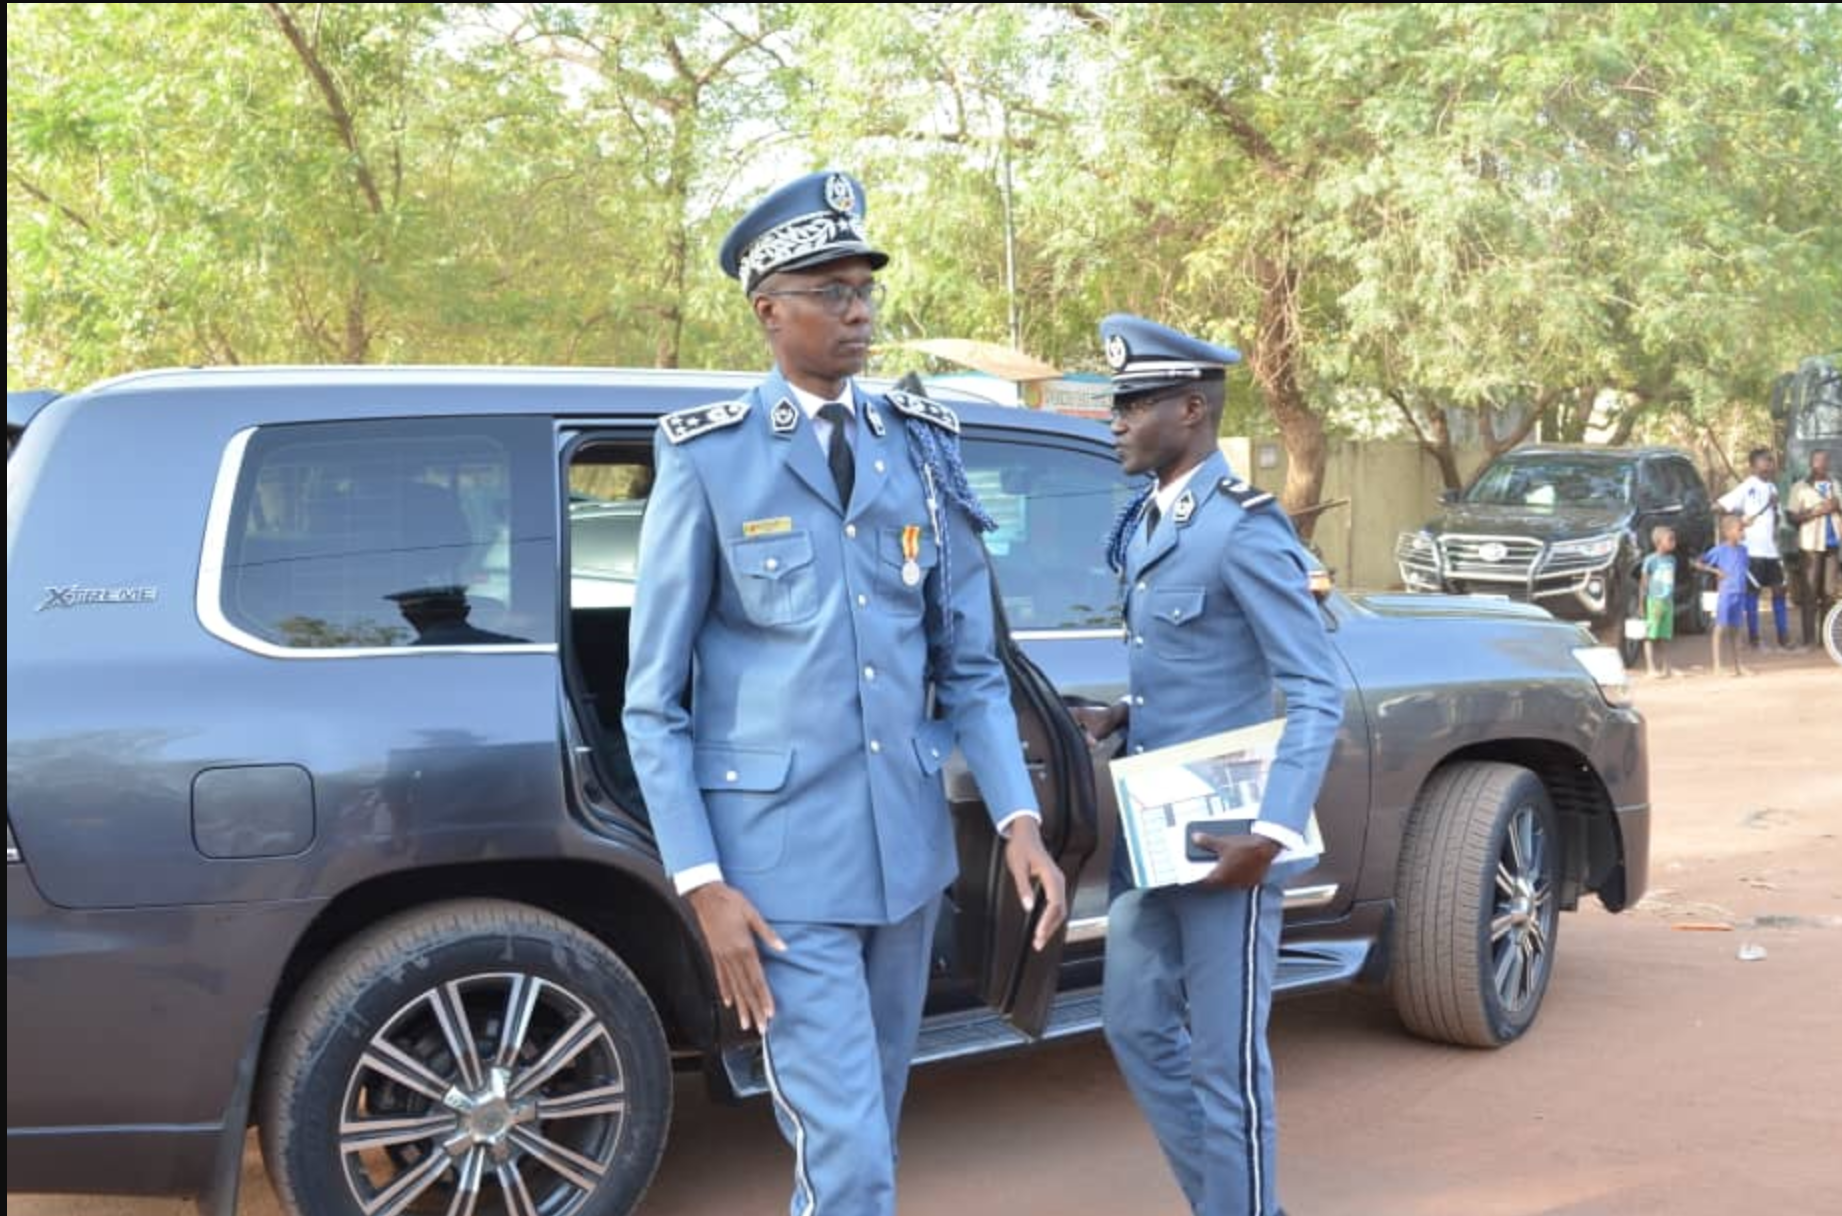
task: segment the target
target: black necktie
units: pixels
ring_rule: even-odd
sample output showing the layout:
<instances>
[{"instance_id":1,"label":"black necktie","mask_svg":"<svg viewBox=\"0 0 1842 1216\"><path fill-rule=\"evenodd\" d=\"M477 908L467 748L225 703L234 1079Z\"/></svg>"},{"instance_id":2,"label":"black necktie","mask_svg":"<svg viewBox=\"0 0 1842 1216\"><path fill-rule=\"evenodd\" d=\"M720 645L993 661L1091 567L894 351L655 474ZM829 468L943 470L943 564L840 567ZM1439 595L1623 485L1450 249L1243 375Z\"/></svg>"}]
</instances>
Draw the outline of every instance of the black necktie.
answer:
<instances>
[{"instance_id":1,"label":"black necktie","mask_svg":"<svg viewBox=\"0 0 1842 1216\"><path fill-rule=\"evenodd\" d=\"M1155 498L1149 503L1146 515L1147 523L1146 535L1148 540L1155 531L1161 518L1161 512Z\"/></svg>"},{"instance_id":2,"label":"black necktie","mask_svg":"<svg viewBox=\"0 0 1842 1216\"><path fill-rule=\"evenodd\" d=\"M854 458L847 426L852 416L848 407L838 402L824 404L818 411L818 417L828 422L832 428L828 449L828 463L840 496L841 504L849 507L855 478Z\"/></svg>"}]
</instances>

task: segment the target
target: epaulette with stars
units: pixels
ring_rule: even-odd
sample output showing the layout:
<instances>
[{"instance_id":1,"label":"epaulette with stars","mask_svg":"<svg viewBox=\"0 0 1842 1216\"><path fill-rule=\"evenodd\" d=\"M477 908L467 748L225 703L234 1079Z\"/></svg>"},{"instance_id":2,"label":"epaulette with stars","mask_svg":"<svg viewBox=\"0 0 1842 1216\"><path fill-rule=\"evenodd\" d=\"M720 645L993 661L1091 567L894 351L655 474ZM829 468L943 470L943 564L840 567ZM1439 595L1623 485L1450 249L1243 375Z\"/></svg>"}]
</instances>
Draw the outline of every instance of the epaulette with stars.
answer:
<instances>
[{"instance_id":1,"label":"epaulette with stars","mask_svg":"<svg viewBox=\"0 0 1842 1216\"><path fill-rule=\"evenodd\" d=\"M751 407L747 401L728 401L676 411L661 418L660 424L669 442L676 445L709 433L735 425L745 419Z\"/></svg>"},{"instance_id":2,"label":"epaulette with stars","mask_svg":"<svg viewBox=\"0 0 1842 1216\"><path fill-rule=\"evenodd\" d=\"M960 423L956 414L949 408L926 398L917 396L901 390L891 390L885 394L891 405L899 412L909 417L921 419L955 435L960 434Z\"/></svg>"},{"instance_id":3,"label":"epaulette with stars","mask_svg":"<svg viewBox=\"0 0 1842 1216\"><path fill-rule=\"evenodd\" d=\"M1247 482L1233 477L1223 477L1218 484L1218 493L1227 497L1245 510L1249 511L1275 503L1275 498L1272 493L1261 490Z\"/></svg>"}]
</instances>

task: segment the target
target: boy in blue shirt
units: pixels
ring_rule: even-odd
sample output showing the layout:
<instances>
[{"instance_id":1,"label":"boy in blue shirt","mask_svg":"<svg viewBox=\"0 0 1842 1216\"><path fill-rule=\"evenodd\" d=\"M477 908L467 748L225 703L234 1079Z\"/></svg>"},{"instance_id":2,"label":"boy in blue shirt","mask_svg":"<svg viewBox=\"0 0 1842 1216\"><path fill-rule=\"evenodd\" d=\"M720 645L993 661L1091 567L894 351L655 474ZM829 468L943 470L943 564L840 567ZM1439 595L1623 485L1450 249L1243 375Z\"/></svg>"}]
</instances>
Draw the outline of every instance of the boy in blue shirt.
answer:
<instances>
[{"instance_id":1,"label":"boy in blue shirt","mask_svg":"<svg viewBox=\"0 0 1842 1216\"><path fill-rule=\"evenodd\" d=\"M1640 600L1643 606L1645 629L1645 659L1648 676L1660 679L1669 678L1672 674L1666 650L1660 668L1657 662L1658 642L1672 640L1675 608L1674 602L1677 538L1674 529L1660 524L1652 530L1653 552L1643 561L1640 584Z\"/></svg>"},{"instance_id":2,"label":"boy in blue shirt","mask_svg":"<svg viewBox=\"0 0 1842 1216\"><path fill-rule=\"evenodd\" d=\"M1745 627L1745 610L1750 582L1748 551L1743 541L1745 523L1739 515L1722 516L1720 531L1723 543L1712 548L1694 563L1697 570L1718 575L1717 608L1714 625L1710 632L1712 640L1712 670L1719 672L1722 668L1721 656L1723 636L1732 638L1733 675L1744 676L1752 674L1741 662L1741 637L1739 631Z\"/></svg>"}]
</instances>

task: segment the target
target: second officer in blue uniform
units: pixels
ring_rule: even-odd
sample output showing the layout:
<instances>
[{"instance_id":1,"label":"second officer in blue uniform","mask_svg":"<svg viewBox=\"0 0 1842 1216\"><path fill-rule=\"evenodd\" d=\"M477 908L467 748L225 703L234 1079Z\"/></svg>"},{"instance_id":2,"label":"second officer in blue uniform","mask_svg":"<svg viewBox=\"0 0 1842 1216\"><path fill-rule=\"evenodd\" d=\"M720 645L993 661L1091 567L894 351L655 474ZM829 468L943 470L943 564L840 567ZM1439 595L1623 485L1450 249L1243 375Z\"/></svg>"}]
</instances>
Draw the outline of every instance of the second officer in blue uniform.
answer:
<instances>
[{"instance_id":1,"label":"second officer in blue uniform","mask_svg":"<svg viewBox=\"0 0 1842 1216\"><path fill-rule=\"evenodd\" d=\"M1124 727L1134 754L1272 719L1276 688L1284 693L1284 731L1251 834L1199 840L1219 858L1208 879L1189 885L1137 891L1117 866L1109 915L1103 1003L1106 1036L1192 1210L1204 1216L1276 1216L1276 1130L1272 1066L1266 1038L1286 879L1312 864L1305 831L1341 718L1342 698L1322 617L1309 592L1307 562L1289 521L1271 497L1233 475L1217 444L1226 368L1238 354L1140 318L1114 314L1103 321L1100 333L1115 385L1112 429L1125 471L1155 478L1117 523L1109 556L1125 580L1130 695L1114 708L1077 711L1095 739Z\"/></svg>"},{"instance_id":2,"label":"second officer in blue uniform","mask_svg":"<svg viewBox=\"0 0 1842 1216\"><path fill-rule=\"evenodd\" d=\"M794 1151L794 1216L893 1213L895 1138L907 1073L917 1037L939 897L955 876L956 853L939 772L956 745L963 750L995 822L1020 899L1037 883L1047 903L1036 944L1045 944L1064 916L1063 877L1044 848L1006 675L997 656L990 578L979 530L990 526L958 463L958 419L943 406L905 394L871 395L852 384L868 354L885 256L867 241L861 186L844 173L815 173L784 186L748 212L722 244L722 269L742 283L774 357L776 371L745 397L666 416L655 445L656 477L643 524L624 725L665 864L692 906L716 965L721 994L744 1028L759 1028L780 1124Z\"/></svg>"}]
</instances>

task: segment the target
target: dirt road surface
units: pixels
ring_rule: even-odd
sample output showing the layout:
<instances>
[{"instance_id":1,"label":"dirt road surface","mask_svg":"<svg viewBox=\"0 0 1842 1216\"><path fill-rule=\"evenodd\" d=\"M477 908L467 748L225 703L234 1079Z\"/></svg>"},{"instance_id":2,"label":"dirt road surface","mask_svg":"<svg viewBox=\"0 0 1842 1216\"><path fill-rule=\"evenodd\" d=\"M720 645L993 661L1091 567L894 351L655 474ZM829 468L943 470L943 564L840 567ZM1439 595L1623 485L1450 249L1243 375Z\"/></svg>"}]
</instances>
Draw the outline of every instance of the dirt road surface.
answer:
<instances>
[{"instance_id":1,"label":"dirt road surface","mask_svg":"<svg viewBox=\"0 0 1842 1216\"><path fill-rule=\"evenodd\" d=\"M1341 993L1281 1005L1274 1026L1282 1120L1282 1194L1291 1216L1741 1216L1833 1210L1842 1186L1842 723L1842 673L1821 655L1760 657L1751 680L1707 675L1705 643L1691 638L1675 645L1689 678L1638 683L1639 703L1649 718L1655 819L1650 895L1636 911L1615 917L1593 908L1562 919L1558 967L1537 1027L1522 1043L1492 1054L1444 1048L1406 1038L1383 1000ZM1179 1215L1185 1208L1102 1043L1093 1038L999 1059L918 1071L903 1130L903 1216ZM784 1213L790 1163L766 1104L718 1107L685 1082L668 1156L642 1216ZM6 1210L17 1216L180 1216L192 1207L174 1200L10 1196ZM276 1216L279 1210L252 1145L245 1167L242 1216ZM1736 957L1746 943L1765 948L1759 962Z\"/></svg>"}]
</instances>

